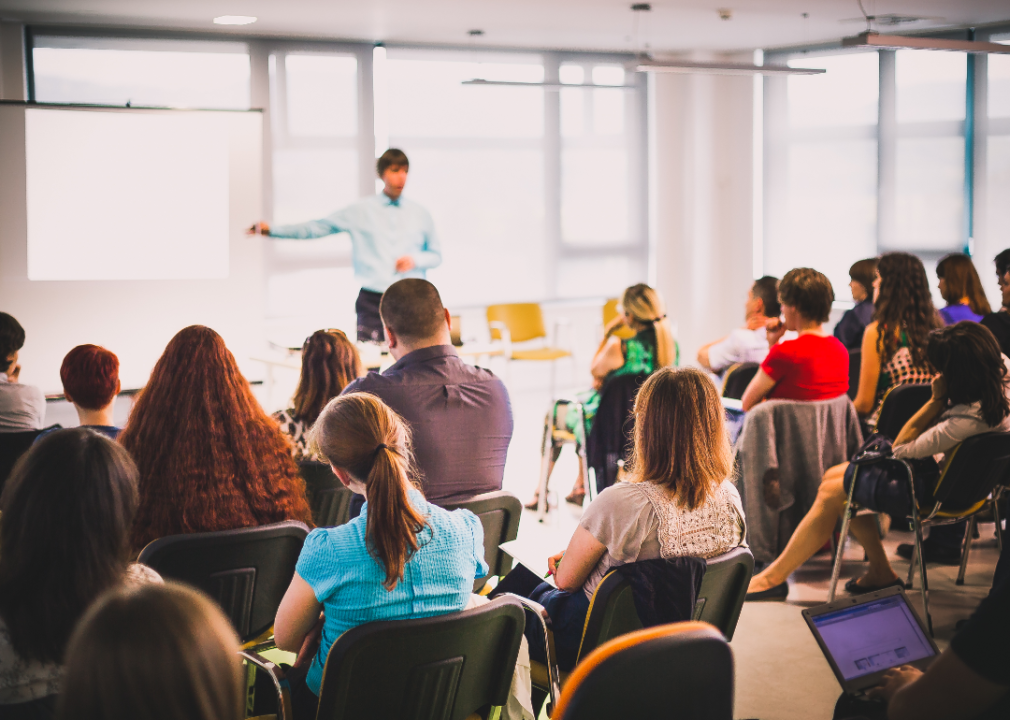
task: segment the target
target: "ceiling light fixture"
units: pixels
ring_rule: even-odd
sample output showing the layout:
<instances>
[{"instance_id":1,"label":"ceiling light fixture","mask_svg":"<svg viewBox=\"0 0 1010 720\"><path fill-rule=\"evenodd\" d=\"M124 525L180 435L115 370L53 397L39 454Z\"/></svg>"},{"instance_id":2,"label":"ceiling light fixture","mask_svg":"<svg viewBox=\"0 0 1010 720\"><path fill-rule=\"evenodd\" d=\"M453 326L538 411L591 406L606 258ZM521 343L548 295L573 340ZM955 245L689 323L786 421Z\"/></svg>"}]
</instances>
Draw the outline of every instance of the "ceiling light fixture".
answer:
<instances>
[{"instance_id":1,"label":"ceiling light fixture","mask_svg":"<svg viewBox=\"0 0 1010 720\"><path fill-rule=\"evenodd\" d=\"M258 18L253 16L223 15L213 19L213 23L221 25L248 25L256 22Z\"/></svg>"},{"instance_id":2,"label":"ceiling light fixture","mask_svg":"<svg viewBox=\"0 0 1010 720\"><path fill-rule=\"evenodd\" d=\"M883 35L868 31L853 37L842 38L842 48L903 49L913 49L978 53L991 53L1010 54L1010 46L997 43L936 38L890 35Z\"/></svg>"},{"instance_id":3,"label":"ceiling light fixture","mask_svg":"<svg viewBox=\"0 0 1010 720\"><path fill-rule=\"evenodd\" d=\"M658 61L647 59L638 62L634 68L638 72L685 73L700 73L730 75L814 75L826 73L826 69L808 68L797 68L781 65L763 65L705 62L677 61Z\"/></svg>"}]
</instances>

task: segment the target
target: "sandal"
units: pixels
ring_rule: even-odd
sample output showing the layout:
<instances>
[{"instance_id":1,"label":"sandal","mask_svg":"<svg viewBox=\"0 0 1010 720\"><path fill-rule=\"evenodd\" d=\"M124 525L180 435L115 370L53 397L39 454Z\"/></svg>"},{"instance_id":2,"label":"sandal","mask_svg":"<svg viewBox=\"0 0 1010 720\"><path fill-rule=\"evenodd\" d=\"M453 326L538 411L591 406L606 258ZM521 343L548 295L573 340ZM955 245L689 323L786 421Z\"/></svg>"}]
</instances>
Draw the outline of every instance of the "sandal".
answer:
<instances>
[{"instance_id":1,"label":"sandal","mask_svg":"<svg viewBox=\"0 0 1010 720\"><path fill-rule=\"evenodd\" d=\"M531 501L523 506L526 510L538 511L539 506L539 499L537 495ZM554 505L548 501L548 509L553 509Z\"/></svg>"},{"instance_id":2,"label":"sandal","mask_svg":"<svg viewBox=\"0 0 1010 720\"><path fill-rule=\"evenodd\" d=\"M582 507L584 500L586 494L584 490L575 489L565 499L567 503L568 503Z\"/></svg>"},{"instance_id":3,"label":"sandal","mask_svg":"<svg viewBox=\"0 0 1010 720\"><path fill-rule=\"evenodd\" d=\"M875 586L863 585L858 582L861 578L857 577L851 579L845 583L844 588L848 593L855 595L870 593L892 587L899 587L904 589L906 586L903 580L899 578L884 584Z\"/></svg>"}]
</instances>

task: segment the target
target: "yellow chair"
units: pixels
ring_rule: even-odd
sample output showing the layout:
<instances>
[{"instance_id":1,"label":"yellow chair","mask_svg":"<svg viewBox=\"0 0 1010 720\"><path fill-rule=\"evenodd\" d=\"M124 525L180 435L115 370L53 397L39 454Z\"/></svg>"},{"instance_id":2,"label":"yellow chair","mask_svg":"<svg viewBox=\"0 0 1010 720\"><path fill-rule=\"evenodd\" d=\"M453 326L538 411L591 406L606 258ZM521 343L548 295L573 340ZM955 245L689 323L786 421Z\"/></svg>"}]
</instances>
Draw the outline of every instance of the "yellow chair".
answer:
<instances>
[{"instance_id":1,"label":"yellow chair","mask_svg":"<svg viewBox=\"0 0 1010 720\"><path fill-rule=\"evenodd\" d=\"M492 341L499 341L502 346L503 354L509 362L513 360L551 362L551 397L555 397L556 360L573 357L569 350L547 344L547 334L540 305L536 303L513 303L509 304L490 305L487 309L487 317ZM513 343L523 343L541 338L545 344L539 347L517 349L513 347ZM566 321L556 321L555 326L554 339L557 340L559 326Z\"/></svg>"},{"instance_id":2,"label":"yellow chair","mask_svg":"<svg viewBox=\"0 0 1010 720\"><path fill-rule=\"evenodd\" d=\"M618 316L618 310L619 300L615 298L608 299L602 308L603 323L604 330L610 322ZM635 331L629 327L622 326L614 331L613 335L623 340L629 339L635 336Z\"/></svg>"}]
</instances>

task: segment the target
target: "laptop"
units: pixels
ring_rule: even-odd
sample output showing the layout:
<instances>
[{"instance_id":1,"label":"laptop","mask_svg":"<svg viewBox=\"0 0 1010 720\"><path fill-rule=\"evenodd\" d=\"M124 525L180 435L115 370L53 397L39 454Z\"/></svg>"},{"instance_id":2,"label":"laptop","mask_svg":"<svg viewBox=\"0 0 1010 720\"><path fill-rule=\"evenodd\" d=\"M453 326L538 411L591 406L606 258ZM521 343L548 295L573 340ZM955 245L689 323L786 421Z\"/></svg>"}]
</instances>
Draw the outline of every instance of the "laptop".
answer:
<instances>
[{"instance_id":1,"label":"laptop","mask_svg":"<svg viewBox=\"0 0 1010 720\"><path fill-rule=\"evenodd\" d=\"M866 690L881 684L883 673L889 669L907 664L923 671L940 652L918 615L910 605L903 589L898 587L890 588L840 600L817 607L803 610L803 616L847 696L862 696Z\"/></svg>"}]
</instances>

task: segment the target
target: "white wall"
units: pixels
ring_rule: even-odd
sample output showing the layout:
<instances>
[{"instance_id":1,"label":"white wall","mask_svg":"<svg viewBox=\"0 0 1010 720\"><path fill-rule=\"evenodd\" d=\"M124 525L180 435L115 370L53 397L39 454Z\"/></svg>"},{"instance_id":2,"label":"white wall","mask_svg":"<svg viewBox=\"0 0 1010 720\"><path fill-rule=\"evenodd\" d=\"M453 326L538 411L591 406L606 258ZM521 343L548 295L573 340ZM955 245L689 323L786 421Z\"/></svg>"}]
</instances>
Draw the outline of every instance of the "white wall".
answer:
<instances>
[{"instance_id":1,"label":"white wall","mask_svg":"<svg viewBox=\"0 0 1010 720\"><path fill-rule=\"evenodd\" d=\"M752 77L655 73L651 80L652 144L650 152L656 287L667 301L669 318L676 324L682 364L694 364L698 347L722 336L743 322L743 307L753 276L752 170L753 166L753 81Z\"/></svg>"},{"instance_id":2,"label":"white wall","mask_svg":"<svg viewBox=\"0 0 1010 720\"><path fill-rule=\"evenodd\" d=\"M220 332L248 376L261 377L262 367L248 359L263 346L263 239L246 237L243 230L261 217L261 118L259 113L223 113L229 122L229 229L230 237L229 276L222 280L32 282L27 279L27 233L25 187L24 106L0 106L0 310L13 314L26 329L26 343L21 353L22 381L40 386L47 393L62 392L58 371L65 353L78 344L93 343L107 347L120 357L123 387L141 387L168 341L180 329L191 324L204 324ZM170 223L174 220L168 211L163 217L151 217L151 223Z\"/></svg>"}]
</instances>

